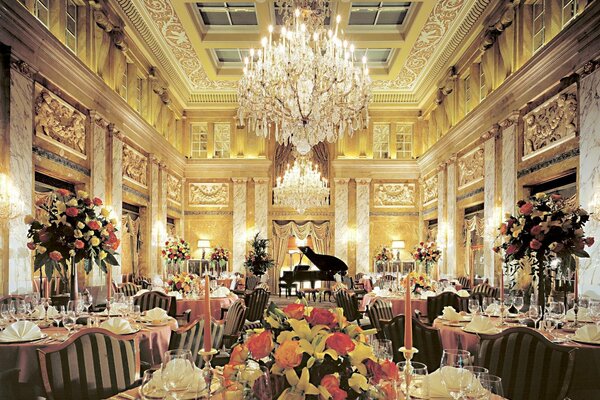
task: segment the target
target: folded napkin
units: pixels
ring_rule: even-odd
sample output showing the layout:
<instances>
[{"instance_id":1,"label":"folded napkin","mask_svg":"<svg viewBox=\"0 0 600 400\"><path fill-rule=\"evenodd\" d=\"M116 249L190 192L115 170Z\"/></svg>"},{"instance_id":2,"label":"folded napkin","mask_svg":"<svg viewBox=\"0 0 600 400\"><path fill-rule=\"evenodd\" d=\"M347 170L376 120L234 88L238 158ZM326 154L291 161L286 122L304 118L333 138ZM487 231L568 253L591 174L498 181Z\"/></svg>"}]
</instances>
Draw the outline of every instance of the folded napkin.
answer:
<instances>
[{"instance_id":1,"label":"folded napkin","mask_svg":"<svg viewBox=\"0 0 600 400\"><path fill-rule=\"evenodd\" d=\"M452 285L447 286L443 291L446 292L450 292L455 293L457 292L456 288Z\"/></svg>"},{"instance_id":2,"label":"folded napkin","mask_svg":"<svg viewBox=\"0 0 600 400\"><path fill-rule=\"evenodd\" d=\"M461 297L469 297L470 295L466 290L462 289L458 291L457 290L457 295Z\"/></svg>"},{"instance_id":3,"label":"folded napkin","mask_svg":"<svg viewBox=\"0 0 600 400\"><path fill-rule=\"evenodd\" d=\"M451 396L447 389L447 387L444 383L442 376L441 370L439 369L432 373L427 376L429 389L429 398L441 398L446 399L451 398ZM446 369L449 368L457 371L449 373L456 374L456 378L460 377L459 376L460 372L457 368L449 367L441 367ZM456 380L454 379L451 381L456 382ZM467 373L464 370L463 373ZM454 388L451 385L450 388Z\"/></svg>"},{"instance_id":4,"label":"folded napkin","mask_svg":"<svg viewBox=\"0 0 600 400\"><path fill-rule=\"evenodd\" d=\"M8 326L5 330L0 333L0 342L9 342L18 341L35 340L41 338L42 334L40 328L34 323L30 321L18 321Z\"/></svg>"},{"instance_id":5,"label":"folded napkin","mask_svg":"<svg viewBox=\"0 0 600 400\"><path fill-rule=\"evenodd\" d=\"M211 297L226 297L230 294L230 290L226 287L219 287L211 293Z\"/></svg>"},{"instance_id":6,"label":"folded napkin","mask_svg":"<svg viewBox=\"0 0 600 400\"><path fill-rule=\"evenodd\" d=\"M491 304L486 308L485 313L489 315L498 316L500 316L500 312L501 308L499 304L493 303L495 304ZM508 315L508 309L505 308L503 315L506 316Z\"/></svg>"},{"instance_id":7,"label":"folded napkin","mask_svg":"<svg viewBox=\"0 0 600 400\"><path fill-rule=\"evenodd\" d=\"M461 385L459 383L462 379L463 389L465 384L470 388L469 392L474 393L483 393L485 391L481 384L470 371L453 367L445 366L443 370L446 380L445 382L442 375L442 369L437 370L427 376L429 389L429 398L451 399L452 398L447 388L454 389L459 389Z\"/></svg>"},{"instance_id":8,"label":"folded napkin","mask_svg":"<svg viewBox=\"0 0 600 400\"><path fill-rule=\"evenodd\" d=\"M45 313L44 306L42 305L37 305L31 314L32 318L39 319L40 319L45 317ZM50 319L59 314L58 310L53 306L49 306L47 312Z\"/></svg>"},{"instance_id":9,"label":"folded napkin","mask_svg":"<svg viewBox=\"0 0 600 400\"><path fill-rule=\"evenodd\" d=\"M156 307L152 309L147 311L146 310L145 318L146 320L151 321L163 321L167 319L168 317L167 313L164 309Z\"/></svg>"},{"instance_id":10,"label":"folded napkin","mask_svg":"<svg viewBox=\"0 0 600 400\"><path fill-rule=\"evenodd\" d=\"M578 321L587 322L591 322L591 320L589 314L589 310L586 308L579 308L578 311L577 315ZM572 321L574 321L575 317L574 309L571 309L567 311L566 316L567 320Z\"/></svg>"},{"instance_id":11,"label":"folded napkin","mask_svg":"<svg viewBox=\"0 0 600 400\"><path fill-rule=\"evenodd\" d=\"M464 328L464 330L472 332L487 334L491 334L498 333L498 329L491 320L492 319L479 315L475 315L471 321Z\"/></svg>"},{"instance_id":12,"label":"folded napkin","mask_svg":"<svg viewBox=\"0 0 600 400\"><path fill-rule=\"evenodd\" d=\"M600 328L594 325L586 325L576 330L576 331L573 337L575 340L579 340L589 342L596 342L600 343Z\"/></svg>"},{"instance_id":13,"label":"folded napkin","mask_svg":"<svg viewBox=\"0 0 600 400\"><path fill-rule=\"evenodd\" d=\"M459 321L463 319L463 316L459 313L451 306L444 306L442 314L443 318L449 321Z\"/></svg>"},{"instance_id":14,"label":"folded napkin","mask_svg":"<svg viewBox=\"0 0 600 400\"><path fill-rule=\"evenodd\" d=\"M430 297L436 296L436 293L432 291L428 290L429 291L422 292L421 295L421 299L422 299L426 300L429 296Z\"/></svg>"},{"instance_id":15,"label":"folded napkin","mask_svg":"<svg viewBox=\"0 0 600 400\"><path fill-rule=\"evenodd\" d=\"M167 363L167 365L163 368L155 371L152 376L151 385L155 388L156 392L161 392L152 394L156 395L164 392L164 384L162 376L163 372L170 373L175 373L186 369L184 365L186 361L181 359L173 359ZM206 385L201 369L195 366L194 367L194 373L190 374L186 374L182 376L189 386L188 392L195 393L199 392L205 389Z\"/></svg>"},{"instance_id":16,"label":"folded napkin","mask_svg":"<svg viewBox=\"0 0 600 400\"><path fill-rule=\"evenodd\" d=\"M133 296L139 296L145 293L149 292L149 290L147 289L141 289Z\"/></svg>"},{"instance_id":17,"label":"folded napkin","mask_svg":"<svg viewBox=\"0 0 600 400\"><path fill-rule=\"evenodd\" d=\"M177 299L182 299L182 294L178 291L171 291L167 293L167 295L172 296L173 296Z\"/></svg>"},{"instance_id":18,"label":"folded napkin","mask_svg":"<svg viewBox=\"0 0 600 400\"><path fill-rule=\"evenodd\" d=\"M108 330L116 334L125 334L132 333L134 330L131 325L126 319L118 317L112 317L103 322L100 327Z\"/></svg>"}]
</instances>

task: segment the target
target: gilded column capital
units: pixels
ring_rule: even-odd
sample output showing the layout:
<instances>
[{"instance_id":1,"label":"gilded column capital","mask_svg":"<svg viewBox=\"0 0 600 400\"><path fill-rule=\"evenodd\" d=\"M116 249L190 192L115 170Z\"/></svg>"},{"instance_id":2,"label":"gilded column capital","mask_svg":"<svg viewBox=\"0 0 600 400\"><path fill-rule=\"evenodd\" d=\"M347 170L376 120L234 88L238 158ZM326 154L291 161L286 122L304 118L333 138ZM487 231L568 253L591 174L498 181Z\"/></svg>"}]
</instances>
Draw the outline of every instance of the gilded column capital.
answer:
<instances>
[{"instance_id":1,"label":"gilded column capital","mask_svg":"<svg viewBox=\"0 0 600 400\"><path fill-rule=\"evenodd\" d=\"M269 182L269 178L267 177L255 177L252 179L255 183L256 184L267 184Z\"/></svg>"},{"instance_id":2,"label":"gilded column capital","mask_svg":"<svg viewBox=\"0 0 600 400\"><path fill-rule=\"evenodd\" d=\"M27 78L32 80L37 71L24 61L16 58L11 58L10 65L10 69L14 70Z\"/></svg>"},{"instance_id":3,"label":"gilded column capital","mask_svg":"<svg viewBox=\"0 0 600 400\"><path fill-rule=\"evenodd\" d=\"M520 117L520 112L518 111L514 111L508 115L506 119L502 120L499 124L500 128L505 129L517 123Z\"/></svg>"},{"instance_id":4,"label":"gilded column capital","mask_svg":"<svg viewBox=\"0 0 600 400\"><path fill-rule=\"evenodd\" d=\"M160 171L167 172L167 165L163 160L159 160L158 163Z\"/></svg>"},{"instance_id":5,"label":"gilded column capital","mask_svg":"<svg viewBox=\"0 0 600 400\"><path fill-rule=\"evenodd\" d=\"M358 185L369 185L372 179L370 178L356 178L355 180Z\"/></svg>"},{"instance_id":6,"label":"gilded column capital","mask_svg":"<svg viewBox=\"0 0 600 400\"><path fill-rule=\"evenodd\" d=\"M110 137L114 139L114 140L118 140L123 141L125 137L125 135L117 128L116 127L114 123L109 123L107 126Z\"/></svg>"},{"instance_id":7,"label":"gilded column capital","mask_svg":"<svg viewBox=\"0 0 600 400\"><path fill-rule=\"evenodd\" d=\"M155 154L151 153L149 153L147 158L150 163L158 166L161 162L161 161Z\"/></svg>"},{"instance_id":8,"label":"gilded column capital","mask_svg":"<svg viewBox=\"0 0 600 400\"><path fill-rule=\"evenodd\" d=\"M89 110L89 114L91 121L100 127L106 130L107 130L110 124L110 122L101 114L98 111L94 110Z\"/></svg>"},{"instance_id":9,"label":"gilded column capital","mask_svg":"<svg viewBox=\"0 0 600 400\"><path fill-rule=\"evenodd\" d=\"M584 64L584 65L579 72L580 79L592 73L598 68L600 67L600 60L591 60Z\"/></svg>"},{"instance_id":10,"label":"gilded column capital","mask_svg":"<svg viewBox=\"0 0 600 400\"><path fill-rule=\"evenodd\" d=\"M236 184L243 184L247 183L248 179L249 178L243 177L233 177L235 178L231 178L233 183Z\"/></svg>"},{"instance_id":11,"label":"gilded column capital","mask_svg":"<svg viewBox=\"0 0 600 400\"><path fill-rule=\"evenodd\" d=\"M350 180L350 178L334 178L334 182L336 185L339 184L348 184Z\"/></svg>"},{"instance_id":12,"label":"gilded column capital","mask_svg":"<svg viewBox=\"0 0 600 400\"><path fill-rule=\"evenodd\" d=\"M438 165L437 170L438 172L442 172L445 171L447 164L447 162L442 162Z\"/></svg>"},{"instance_id":13,"label":"gilded column capital","mask_svg":"<svg viewBox=\"0 0 600 400\"><path fill-rule=\"evenodd\" d=\"M458 155L459 154L455 153L446 161L446 165L449 165L455 163L458 159Z\"/></svg>"},{"instance_id":14,"label":"gilded column capital","mask_svg":"<svg viewBox=\"0 0 600 400\"><path fill-rule=\"evenodd\" d=\"M486 141L490 139L495 138L499 135L500 131L500 125L498 124L494 124L490 129L483 134L482 133L481 139L485 141Z\"/></svg>"}]
</instances>

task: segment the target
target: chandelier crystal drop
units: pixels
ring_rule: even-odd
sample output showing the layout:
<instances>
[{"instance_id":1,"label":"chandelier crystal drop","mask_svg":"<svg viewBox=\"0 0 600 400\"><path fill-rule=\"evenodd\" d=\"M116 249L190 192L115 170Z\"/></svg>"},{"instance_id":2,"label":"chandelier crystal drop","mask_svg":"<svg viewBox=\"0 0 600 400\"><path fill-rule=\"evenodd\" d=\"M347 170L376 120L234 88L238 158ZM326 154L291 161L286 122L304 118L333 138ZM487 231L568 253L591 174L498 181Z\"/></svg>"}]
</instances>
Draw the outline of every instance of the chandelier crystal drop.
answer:
<instances>
[{"instance_id":1,"label":"chandelier crystal drop","mask_svg":"<svg viewBox=\"0 0 600 400\"><path fill-rule=\"evenodd\" d=\"M322 24L313 27L312 10L297 8L287 24L282 28L277 43L273 39L273 27L269 25L269 37L262 38L262 48L256 51L252 49L249 56L244 61L244 74L238 85L238 117L240 124L248 126L249 131L254 131L257 135L267 137L273 129L277 143L292 143L302 154L306 154L311 147L322 141L334 142L345 134L350 135L368 125L368 105L371 94L371 82L365 56L360 60L355 60L354 47L338 35L340 16L336 18L336 29L326 31Z\"/></svg>"},{"instance_id":2,"label":"chandelier crystal drop","mask_svg":"<svg viewBox=\"0 0 600 400\"><path fill-rule=\"evenodd\" d=\"M327 184L327 180L322 177L317 167L312 164L305 156L299 156L294 162L293 166L286 169L283 177L277 177L276 186L274 189L274 204L281 206L293 208L301 214L310 208L323 207L328 205L330 190Z\"/></svg>"}]
</instances>

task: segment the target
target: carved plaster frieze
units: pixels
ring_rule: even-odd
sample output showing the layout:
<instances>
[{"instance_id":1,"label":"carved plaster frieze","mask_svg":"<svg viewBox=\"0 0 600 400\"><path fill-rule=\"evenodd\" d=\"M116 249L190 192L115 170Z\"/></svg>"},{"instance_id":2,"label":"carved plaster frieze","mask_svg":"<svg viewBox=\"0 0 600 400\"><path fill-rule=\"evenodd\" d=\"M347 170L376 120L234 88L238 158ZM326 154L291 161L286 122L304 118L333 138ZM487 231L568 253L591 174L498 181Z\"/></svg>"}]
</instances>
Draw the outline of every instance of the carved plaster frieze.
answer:
<instances>
[{"instance_id":1,"label":"carved plaster frieze","mask_svg":"<svg viewBox=\"0 0 600 400\"><path fill-rule=\"evenodd\" d=\"M11 59L10 65L11 69L13 69L26 77L30 79L32 79L36 72L30 65L23 61L18 59Z\"/></svg>"},{"instance_id":2,"label":"carved plaster frieze","mask_svg":"<svg viewBox=\"0 0 600 400\"><path fill-rule=\"evenodd\" d=\"M414 206L416 202L416 189L415 184L409 183L381 183L379 184L375 184L374 191L374 207L407 207Z\"/></svg>"},{"instance_id":3,"label":"carved plaster frieze","mask_svg":"<svg viewBox=\"0 0 600 400\"><path fill-rule=\"evenodd\" d=\"M58 97L47 90L36 85L37 96L35 102L35 130L36 136L58 143L78 154L85 156L86 152L86 116L82 113Z\"/></svg>"},{"instance_id":4,"label":"carved plaster frieze","mask_svg":"<svg viewBox=\"0 0 600 400\"><path fill-rule=\"evenodd\" d=\"M229 204L229 183L190 183L189 188L189 204L195 206L225 206Z\"/></svg>"},{"instance_id":5,"label":"carved plaster frieze","mask_svg":"<svg viewBox=\"0 0 600 400\"><path fill-rule=\"evenodd\" d=\"M423 202L426 203L436 200L438 196L438 178L437 174L436 174L424 180L422 185L423 189Z\"/></svg>"},{"instance_id":6,"label":"carved plaster frieze","mask_svg":"<svg viewBox=\"0 0 600 400\"><path fill-rule=\"evenodd\" d=\"M557 144L576 136L578 132L578 104L575 86L571 86L566 90L552 98L524 116L525 127L524 128L524 144L523 159L528 158Z\"/></svg>"},{"instance_id":7,"label":"carved plaster frieze","mask_svg":"<svg viewBox=\"0 0 600 400\"><path fill-rule=\"evenodd\" d=\"M182 180L174 175L168 174L167 177L167 197L171 200L177 203L181 204L182 186Z\"/></svg>"},{"instance_id":8,"label":"carved plaster frieze","mask_svg":"<svg viewBox=\"0 0 600 400\"><path fill-rule=\"evenodd\" d=\"M125 143L123 149L123 173L125 178L133 181L143 186L147 186L147 169L149 158Z\"/></svg>"},{"instance_id":9,"label":"carved plaster frieze","mask_svg":"<svg viewBox=\"0 0 600 400\"><path fill-rule=\"evenodd\" d=\"M484 148L478 148L461 157L458 161L459 187L460 188L467 186L482 180L484 175Z\"/></svg>"},{"instance_id":10,"label":"carved plaster frieze","mask_svg":"<svg viewBox=\"0 0 600 400\"><path fill-rule=\"evenodd\" d=\"M504 130L513 125L518 123L519 117L520 119L520 113L517 111L513 111L507 118L503 120L499 123L500 128Z\"/></svg>"}]
</instances>

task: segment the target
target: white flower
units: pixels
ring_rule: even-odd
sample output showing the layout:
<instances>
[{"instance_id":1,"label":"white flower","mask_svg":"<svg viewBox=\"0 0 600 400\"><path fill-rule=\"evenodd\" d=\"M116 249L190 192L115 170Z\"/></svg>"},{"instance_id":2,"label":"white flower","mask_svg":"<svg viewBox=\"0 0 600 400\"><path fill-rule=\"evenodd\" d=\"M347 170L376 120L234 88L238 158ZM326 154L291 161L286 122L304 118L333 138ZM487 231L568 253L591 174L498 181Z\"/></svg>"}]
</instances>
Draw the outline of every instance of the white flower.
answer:
<instances>
[{"instance_id":1,"label":"white flower","mask_svg":"<svg viewBox=\"0 0 600 400\"><path fill-rule=\"evenodd\" d=\"M78 190L77 192L77 196L80 198L84 198L83 199L88 198L88 193L82 190Z\"/></svg>"},{"instance_id":2,"label":"white flower","mask_svg":"<svg viewBox=\"0 0 600 400\"><path fill-rule=\"evenodd\" d=\"M81 231L82 230L76 229L74 232L74 236L75 238L79 238L83 237L83 235Z\"/></svg>"},{"instance_id":3,"label":"white flower","mask_svg":"<svg viewBox=\"0 0 600 400\"><path fill-rule=\"evenodd\" d=\"M82 222L80 220L77 224L77 228L79 229L83 229L85 226L86 225Z\"/></svg>"},{"instance_id":4,"label":"white flower","mask_svg":"<svg viewBox=\"0 0 600 400\"><path fill-rule=\"evenodd\" d=\"M70 200L65 204L71 207L76 207L78 204L77 199L74 198Z\"/></svg>"}]
</instances>

